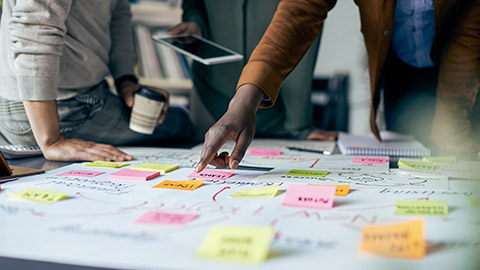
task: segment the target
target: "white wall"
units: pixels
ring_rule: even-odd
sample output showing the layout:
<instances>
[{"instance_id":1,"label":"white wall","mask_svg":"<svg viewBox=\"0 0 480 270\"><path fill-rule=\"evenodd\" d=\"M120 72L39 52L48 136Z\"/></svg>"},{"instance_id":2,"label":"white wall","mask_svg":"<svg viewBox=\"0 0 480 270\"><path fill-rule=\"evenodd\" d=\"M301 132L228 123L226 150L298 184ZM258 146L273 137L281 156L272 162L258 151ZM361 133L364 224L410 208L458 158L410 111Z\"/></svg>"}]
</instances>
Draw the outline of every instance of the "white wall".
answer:
<instances>
[{"instance_id":1,"label":"white wall","mask_svg":"<svg viewBox=\"0 0 480 270\"><path fill-rule=\"evenodd\" d=\"M335 8L329 13L325 23L316 66L314 73L316 77L327 77L339 72L345 72L349 74L350 84L349 103L350 107L349 120L349 132L356 134L360 134L369 133L368 121L369 117L370 95L367 60L363 37L360 31L360 21L358 9L353 0L342 0L337 2Z\"/></svg>"}]
</instances>

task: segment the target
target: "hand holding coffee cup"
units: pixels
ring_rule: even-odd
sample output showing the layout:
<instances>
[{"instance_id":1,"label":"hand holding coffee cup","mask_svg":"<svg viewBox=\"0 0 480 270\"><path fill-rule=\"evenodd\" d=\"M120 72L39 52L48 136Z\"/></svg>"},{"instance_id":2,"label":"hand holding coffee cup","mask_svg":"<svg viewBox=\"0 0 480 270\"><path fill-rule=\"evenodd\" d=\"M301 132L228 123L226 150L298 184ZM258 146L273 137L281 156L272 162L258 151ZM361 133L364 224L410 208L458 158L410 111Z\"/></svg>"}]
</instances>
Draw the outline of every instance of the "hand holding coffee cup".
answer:
<instances>
[{"instance_id":1,"label":"hand holding coffee cup","mask_svg":"<svg viewBox=\"0 0 480 270\"><path fill-rule=\"evenodd\" d=\"M154 131L157 125L162 123L165 118L168 105L168 92L158 89L153 90L143 86L134 93L134 101L129 126L131 130L144 134L153 134Z\"/></svg>"}]
</instances>

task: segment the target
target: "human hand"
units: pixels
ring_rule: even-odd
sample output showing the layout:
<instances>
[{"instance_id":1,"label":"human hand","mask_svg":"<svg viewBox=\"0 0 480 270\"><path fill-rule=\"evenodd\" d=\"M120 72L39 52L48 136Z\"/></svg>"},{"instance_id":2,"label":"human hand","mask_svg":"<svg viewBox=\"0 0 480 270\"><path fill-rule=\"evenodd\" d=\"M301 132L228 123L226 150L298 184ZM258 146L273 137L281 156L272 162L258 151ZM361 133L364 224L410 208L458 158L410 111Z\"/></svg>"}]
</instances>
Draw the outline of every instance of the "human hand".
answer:
<instances>
[{"instance_id":1,"label":"human hand","mask_svg":"<svg viewBox=\"0 0 480 270\"><path fill-rule=\"evenodd\" d=\"M134 158L111 145L95 143L90 141L86 141L78 139L66 139L63 137L59 137L58 140L51 144L47 145L41 145L41 147L44 157L49 160L66 161L94 161L98 160L107 161L113 161L118 162L131 160Z\"/></svg>"},{"instance_id":2,"label":"human hand","mask_svg":"<svg viewBox=\"0 0 480 270\"><path fill-rule=\"evenodd\" d=\"M168 33L173 36L182 34L189 35L194 35L202 37L204 36L200 27L197 23L193 22L183 22L179 24L170 29Z\"/></svg>"},{"instance_id":3,"label":"human hand","mask_svg":"<svg viewBox=\"0 0 480 270\"><path fill-rule=\"evenodd\" d=\"M219 167L224 168L228 166L232 169L236 169L238 165L244 156L247 149L253 139L255 128L255 113L264 95L262 90L254 85L247 84L240 87L231 101L227 111L208 131L205 136L205 141L200 160L195 172L200 172L209 164ZM235 142L235 146L230 156L225 151L218 155L218 149L230 139Z\"/></svg>"},{"instance_id":4,"label":"human hand","mask_svg":"<svg viewBox=\"0 0 480 270\"><path fill-rule=\"evenodd\" d=\"M308 135L307 140L317 140L332 141L336 140L338 136L338 132L334 131L328 131L317 129L315 129Z\"/></svg>"}]
</instances>

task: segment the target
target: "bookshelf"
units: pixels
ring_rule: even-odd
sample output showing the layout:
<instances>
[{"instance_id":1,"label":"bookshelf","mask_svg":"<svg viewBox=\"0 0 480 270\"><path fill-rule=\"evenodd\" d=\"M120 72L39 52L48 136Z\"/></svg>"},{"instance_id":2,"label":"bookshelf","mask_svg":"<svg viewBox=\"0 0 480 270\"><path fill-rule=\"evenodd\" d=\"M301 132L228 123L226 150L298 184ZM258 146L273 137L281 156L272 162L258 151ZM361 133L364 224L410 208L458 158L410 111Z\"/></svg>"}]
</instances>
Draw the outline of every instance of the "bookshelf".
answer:
<instances>
[{"instance_id":1,"label":"bookshelf","mask_svg":"<svg viewBox=\"0 0 480 270\"><path fill-rule=\"evenodd\" d=\"M182 11L180 7L180 1L164 0L155 1L149 0L143 1L136 1L131 3L131 9L139 62L137 66L137 75L141 84L150 85L167 90L171 93L172 101L178 100L182 103L188 102L188 97L193 86L193 82L190 78L190 61L170 48L151 41L151 35L159 31L166 33L168 29L181 22L181 17Z\"/></svg>"}]
</instances>

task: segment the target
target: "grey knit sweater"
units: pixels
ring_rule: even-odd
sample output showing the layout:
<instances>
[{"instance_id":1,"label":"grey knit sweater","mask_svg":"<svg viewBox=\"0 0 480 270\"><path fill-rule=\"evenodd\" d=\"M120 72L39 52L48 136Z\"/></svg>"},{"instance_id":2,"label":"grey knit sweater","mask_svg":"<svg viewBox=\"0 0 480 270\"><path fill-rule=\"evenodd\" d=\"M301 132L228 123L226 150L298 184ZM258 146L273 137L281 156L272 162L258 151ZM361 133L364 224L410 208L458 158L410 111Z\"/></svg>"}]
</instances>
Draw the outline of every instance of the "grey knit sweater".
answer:
<instances>
[{"instance_id":1,"label":"grey knit sweater","mask_svg":"<svg viewBox=\"0 0 480 270\"><path fill-rule=\"evenodd\" d=\"M110 73L116 78L133 73L136 57L133 41L131 22L131 15L128 0L4 0L0 31L0 96L6 99L15 100L48 100L69 98L99 83L104 77Z\"/></svg>"}]
</instances>

